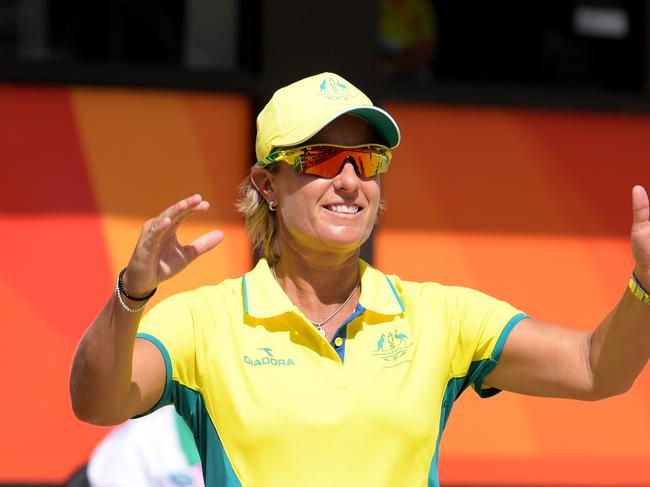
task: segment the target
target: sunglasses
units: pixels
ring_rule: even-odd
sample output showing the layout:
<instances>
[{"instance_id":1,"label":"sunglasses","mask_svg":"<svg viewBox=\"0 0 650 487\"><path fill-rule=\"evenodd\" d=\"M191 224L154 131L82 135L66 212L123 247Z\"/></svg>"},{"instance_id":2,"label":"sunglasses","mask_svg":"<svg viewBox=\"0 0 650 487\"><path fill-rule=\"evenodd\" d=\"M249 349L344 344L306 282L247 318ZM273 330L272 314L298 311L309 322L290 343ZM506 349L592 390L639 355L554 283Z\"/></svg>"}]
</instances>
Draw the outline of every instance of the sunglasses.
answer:
<instances>
[{"instance_id":1,"label":"sunglasses","mask_svg":"<svg viewBox=\"0 0 650 487\"><path fill-rule=\"evenodd\" d=\"M310 174L329 179L334 178L340 171L341 167L344 163L351 162L355 167L356 172L362 177L367 178L386 172L389 167L392 154L389 148L378 144L354 146L342 146L331 144L321 144L275 151L256 163L262 167L280 162L284 162L293 165L294 172Z\"/></svg>"}]
</instances>

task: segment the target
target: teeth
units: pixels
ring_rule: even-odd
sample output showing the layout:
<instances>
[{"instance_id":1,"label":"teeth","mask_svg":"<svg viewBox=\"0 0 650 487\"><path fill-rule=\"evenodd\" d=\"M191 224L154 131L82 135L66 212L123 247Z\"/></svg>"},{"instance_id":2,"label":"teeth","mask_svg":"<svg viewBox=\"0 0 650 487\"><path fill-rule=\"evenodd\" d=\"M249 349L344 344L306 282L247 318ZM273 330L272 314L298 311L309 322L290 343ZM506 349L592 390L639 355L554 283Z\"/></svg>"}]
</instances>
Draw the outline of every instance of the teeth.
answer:
<instances>
[{"instance_id":1,"label":"teeth","mask_svg":"<svg viewBox=\"0 0 650 487\"><path fill-rule=\"evenodd\" d=\"M360 208L356 205L331 205L327 207L330 211L342 213L353 214L358 212Z\"/></svg>"}]
</instances>

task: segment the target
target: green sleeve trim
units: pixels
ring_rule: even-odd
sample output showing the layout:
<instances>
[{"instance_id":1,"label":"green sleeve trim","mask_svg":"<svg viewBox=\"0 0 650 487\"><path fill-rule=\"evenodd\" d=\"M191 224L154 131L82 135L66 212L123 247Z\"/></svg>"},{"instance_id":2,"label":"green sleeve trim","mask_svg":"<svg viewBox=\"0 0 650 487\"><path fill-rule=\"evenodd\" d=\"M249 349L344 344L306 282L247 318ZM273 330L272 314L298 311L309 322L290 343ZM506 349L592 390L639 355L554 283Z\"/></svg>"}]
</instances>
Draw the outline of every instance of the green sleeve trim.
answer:
<instances>
[{"instance_id":1,"label":"green sleeve trim","mask_svg":"<svg viewBox=\"0 0 650 487\"><path fill-rule=\"evenodd\" d=\"M168 352L165 346L155 337L147 333L138 333L135 337L147 340L154 344L158 348L162 355L165 363L166 372L165 385L162 395L158 402L148 411L135 417L140 417L151 413L161 407L172 403L171 391L172 369L172 363Z\"/></svg>"},{"instance_id":2,"label":"green sleeve trim","mask_svg":"<svg viewBox=\"0 0 650 487\"><path fill-rule=\"evenodd\" d=\"M527 317L527 315L523 313L518 313L508 322L502 331L496 344L492 354L492 360L498 362L504 347L507 339L509 335L516 325L523 319Z\"/></svg>"},{"instance_id":3,"label":"green sleeve trim","mask_svg":"<svg viewBox=\"0 0 650 487\"><path fill-rule=\"evenodd\" d=\"M483 382L485 378L497 365L508 337L516 325L523 319L527 317L527 315L523 313L519 313L512 318L511 318L502 331L499 337L489 360L483 361L480 372L475 380L472 381L476 392L482 398L488 398L498 394L502 390L490 387L486 388L483 387Z\"/></svg>"}]
</instances>

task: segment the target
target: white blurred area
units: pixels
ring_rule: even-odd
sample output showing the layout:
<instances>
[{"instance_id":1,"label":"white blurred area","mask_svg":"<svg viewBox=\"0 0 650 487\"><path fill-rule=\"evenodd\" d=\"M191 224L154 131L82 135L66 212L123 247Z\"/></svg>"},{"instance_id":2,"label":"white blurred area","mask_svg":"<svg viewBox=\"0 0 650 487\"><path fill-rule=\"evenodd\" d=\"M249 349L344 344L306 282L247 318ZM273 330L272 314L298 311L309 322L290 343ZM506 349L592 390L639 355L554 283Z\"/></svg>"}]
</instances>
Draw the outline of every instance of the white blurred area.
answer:
<instances>
[{"instance_id":1,"label":"white blurred area","mask_svg":"<svg viewBox=\"0 0 650 487\"><path fill-rule=\"evenodd\" d=\"M624 39L629 35L630 29L630 23L628 14L622 9L616 8L589 6L580 6L574 9L573 18L573 28L577 35L611 39Z\"/></svg>"},{"instance_id":2,"label":"white blurred area","mask_svg":"<svg viewBox=\"0 0 650 487\"><path fill-rule=\"evenodd\" d=\"M144 417L130 420L111 431L92 453L87 469L88 480L91 487L204 487L200 463L194 464L194 459L198 458L196 450L187 452L188 444L182 441L182 435L191 434L188 430L182 432L181 428L188 428L178 420L174 407L166 406Z\"/></svg>"}]
</instances>

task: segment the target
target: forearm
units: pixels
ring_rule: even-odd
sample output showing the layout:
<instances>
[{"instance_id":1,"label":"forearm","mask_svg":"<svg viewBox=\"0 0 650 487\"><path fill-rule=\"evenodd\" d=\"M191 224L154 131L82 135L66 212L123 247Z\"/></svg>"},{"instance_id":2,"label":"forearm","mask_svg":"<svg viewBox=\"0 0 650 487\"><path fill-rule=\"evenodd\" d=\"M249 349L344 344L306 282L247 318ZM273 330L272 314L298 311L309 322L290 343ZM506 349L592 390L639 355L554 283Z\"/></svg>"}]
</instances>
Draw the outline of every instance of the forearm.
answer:
<instances>
[{"instance_id":1,"label":"forearm","mask_svg":"<svg viewBox=\"0 0 650 487\"><path fill-rule=\"evenodd\" d=\"M133 414L131 405L132 385L132 367L135 336L142 312L132 313L128 312L122 307L114 294L85 333L76 351L73 361L70 380L70 390L73 409L78 418L95 424L114 424L122 422Z\"/></svg>"},{"instance_id":2,"label":"forearm","mask_svg":"<svg viewBox=\"0 0 650 487\"><path fill-rule=\"evenodd\" d=\"M137 309L153 295L159 283L178 273L196 258L221 242L223 235L222 231L215 230L201 236L188 245L181 245L176 237L176 231L180 223L187 217L207 210L210 204L197 194L180 201L165 210L158 216L145 222L129 263L118 279L119 294L125 303L121 303L115 293L85 333L75 354L70 377L70 390L73 409L78 418L96 424L115 424L148 410L158 402L164 391L166 380L166 365L160 350L148 340L136 340L136 333L142 312L129 312L124 308Z\"/></svg>"},{"instance_id":3,"label":"forearm","mask_svg":"<svg viewBox=\"0 0 650 487\"><path fill-rule=\"evenodd\" d=\"M622 393L629 389L650 358L650 306L639 301L628 289L618 304L596 329L591 338L590 360L593 382L593 387L596 394L604 397Z\"/></svg>"}]
</instances>

